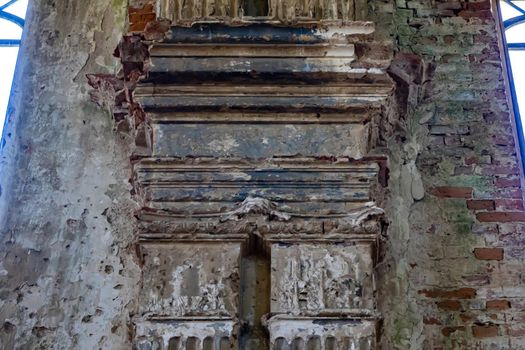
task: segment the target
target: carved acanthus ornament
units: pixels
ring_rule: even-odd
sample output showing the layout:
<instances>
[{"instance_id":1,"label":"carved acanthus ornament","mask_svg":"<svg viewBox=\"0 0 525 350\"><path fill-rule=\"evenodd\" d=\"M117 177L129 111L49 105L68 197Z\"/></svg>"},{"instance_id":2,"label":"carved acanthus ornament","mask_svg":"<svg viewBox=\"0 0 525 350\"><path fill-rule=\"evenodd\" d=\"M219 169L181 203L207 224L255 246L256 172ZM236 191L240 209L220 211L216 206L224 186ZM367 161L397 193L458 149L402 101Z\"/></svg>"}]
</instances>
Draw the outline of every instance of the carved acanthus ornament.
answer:
<instances>
[{"instance_id":1,"label":"carved acanthus ornament","mask_svg":"<svg viewBox=\"0 0 525 350\"><path fill-rule=\"evenodd\" d=\"M242 220L246 215L261 215L266 216L269 220L274 218L279 221L286 221L291 220L292 214L284 211L279 210L276 204L266 199L262 198L253 197L249 196L240 204L239 208L232 211L226 213L222 215L220 221L223 222L231 220L236 221Z\"/></svg>"}]
</instances>

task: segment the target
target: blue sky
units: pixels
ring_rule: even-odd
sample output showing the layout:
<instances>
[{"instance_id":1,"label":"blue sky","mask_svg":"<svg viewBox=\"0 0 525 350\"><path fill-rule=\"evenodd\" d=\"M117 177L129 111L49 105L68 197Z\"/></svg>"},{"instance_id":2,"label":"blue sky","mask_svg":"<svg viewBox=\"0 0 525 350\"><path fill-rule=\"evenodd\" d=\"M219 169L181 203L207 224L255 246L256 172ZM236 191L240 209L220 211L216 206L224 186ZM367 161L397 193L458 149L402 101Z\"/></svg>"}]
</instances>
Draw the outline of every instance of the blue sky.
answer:
<instances>
[{"instance_id":1,"label":"blue sky","mask_svg":"<svg viewBox=\"0 0 525 350\"><path fill-rule=\"evenodd\" d=\"M522 122L525 127L525 50L511 50L509 53L516 91ZM506 31L506 38L508 43L525 42L525 23L513 27ZM502 12L502 16L504 20L521 15L521 13L502 1L501 4ZM516 1L513 3L525 10L525 1L523 2Z\"/></svg>"},{"instance_id":2,"label":"blue sky","mask_svg":"<svg viewBox=\"0 0 525 350\"><path fill-rule=\"evenodd\" d=\"M18 52L18 48L14 47L0 47L0 133L3 125L11 87L12 80ZM0 20L0 39L17 39L21 37L22 29L18 26L5 20ZM22 18L24 18L28 2L28 0L19 0L4 10L5 12L9 12ZM0 0L0 6L6 4L9 0Z\"/></svg>"}]
</instances>

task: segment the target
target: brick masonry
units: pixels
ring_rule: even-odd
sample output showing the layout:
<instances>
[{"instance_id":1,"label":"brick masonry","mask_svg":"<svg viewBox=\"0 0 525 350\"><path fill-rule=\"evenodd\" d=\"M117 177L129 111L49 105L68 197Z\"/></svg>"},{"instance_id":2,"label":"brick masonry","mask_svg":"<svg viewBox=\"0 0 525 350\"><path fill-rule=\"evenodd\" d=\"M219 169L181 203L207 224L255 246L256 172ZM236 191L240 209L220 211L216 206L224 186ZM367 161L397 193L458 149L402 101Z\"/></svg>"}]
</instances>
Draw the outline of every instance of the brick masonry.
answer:
<instances>
[{"instance_id":1,"label":"brick masonry","mask_svg":"<svg viewBox=\"0 0 525 350\"><path fill-rule=\"evenodd\" d=\"M408 142L418 153L412 158L405 145L403 161L414 160L424 184L426 195L422 201L413 201L400 191L392 196L399 205L399 197L407 201L407 220L392 216L386 255L392 254L387 261L396 267L398 278L384 278L384 286L395 286L401 291L386 295L393 301L385 303L384 310L393 307L400 316L394 316L385 311L384 343L393 348L449 349L524 349L525 341L522 324L525 311L525 290L523 275L523 262L525 258L525 231L519 160L516 151L513 127L505 92L497 32L490 1L399 1L381 7L387 12L392 9L394 17L394 35L399 51L417 55L433 67L431 77L418 87L417 108L407 114ZM390 185L403 182L403 167L399 167L400 177L391 178ZM406 291L406 301L400 303Z\"/></svg>"}]
</instances>

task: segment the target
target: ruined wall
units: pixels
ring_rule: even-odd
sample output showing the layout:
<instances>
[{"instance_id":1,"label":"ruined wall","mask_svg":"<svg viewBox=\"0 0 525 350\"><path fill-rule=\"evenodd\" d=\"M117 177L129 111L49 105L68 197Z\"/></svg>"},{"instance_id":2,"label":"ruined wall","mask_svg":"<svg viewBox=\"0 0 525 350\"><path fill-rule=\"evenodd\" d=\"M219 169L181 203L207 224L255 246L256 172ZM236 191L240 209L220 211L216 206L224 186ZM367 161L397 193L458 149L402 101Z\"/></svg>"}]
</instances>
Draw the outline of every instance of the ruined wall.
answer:
<instances>
[{"instance_id":1,"label":"ruined wall","mask_svg":"<svg viewBox=\"0 0 525 350\"><path fill-rule=\"evenodd\" d=\"M125 1L45 1L30 1L27 25L18 68L15 89L2 144L1 166L0 301L0 349L130 349L128 321L137 293L135 289L139 275L134 252L130 242L133 236L132 216L135 205L130 199L128 142L115 136L109 111L100 109L90 101L85 74L92 71L116 74L118 65L112 54L122 35L126 24L127 6Z\"/></svg>"},{"instance_id":2,"label":"ruined wall","mask_svg":"<svg viewBox=\"0 0 525 350\"><path fill-rule=\"evenodd\" d=\"M383 109L373 147L360 147L372 156L388 156L388 186L373 196L385 207L388 226L382 237L376 271L377 309L380 316L378 349L525 349L525 288L522 275L525 222L519 166L511 120L504 90L496 27L489 1L369 1L367 18L375 22L375 32L365 45L355 42L356 65L372 67L383 64L395 53L389 72L397 87ZM132 318L139 312L147 313L159 307L140 294L140 271L152 270L149 279L159 271L152 265L139 266L138 254L134 251L137 229L133 214L139 205L135 191L127 184L132 172L130 163L150 145L141 128L133 141L125 136L139 124L129 123L113 110L118 129L127 133L114 133L110 113L94 106L89 100L85 73L117 73L117 61L110 56L126 30L127 4L120 2L92 1L81 3L42 0L30 9L28 30L17 75L16 92L4 137L1 175L0 318L0 348L128 349L136 333L151 326L145 323L136 330ZM157 7L152 1L133 1L129 10L129 31L160 40L167 29L165 22L155 22ZM128 66L129 75L145 57L142 51L134 57L121 58ZM147 286L163 285L163 277L147 280ZM161 145L168 152L173 151L173 142ZM280 225L268 225L267 230L280 230ZM132 109L135 120L145 117ZM273 209L255 207L268 215ZM146 299L141 308L136 301Z\"/></svg>"},{"instance_id":3,"label":"ruined wall","mask_svg":"<svg viewBox=\"0 0 525 350\"><path fill-rule=\"evenodd\" d=\"M506 100L496 26L489 1L397 1L392 7L395 38L401 59L391 70L410 97L403 125L404 132L388 142L390 161L390 224L385 250L386 257L378 274L383 278L379 288L385 302L382 309L385 316L384 339L386 348L421 349L521 349L525 347L523 319L525 288L523 284L523 247L524 217L519 165L509 108ZM403 77L398 67L408 68L411 73Z\"/></svg>"},{"instance_id":4,"label":"ruined wall","mask_svg":"<svg viewBox=\"0 0 525 350\"><path fill-rule=\"evenodd\" d=\"M516 152L512 122L504 90L503 74L495 20L488 1L406 1L388 2L369 2L369 19L376 23L376 40L391 39L396 48L397 56L389 71L397 83L397 90L385 112L386 118L382 120L385 139L374 152L389 155L388 216L390 223L381 251L384 256L377 270L379 279L378 290L383 322L382 347L387 348L502 348L523 348L523 328L520 324L523 310L522 265L520 235L523 230L523 208L519 160ZM372 65L389 50L384 47L361 46L356 42L356 52Z\"/></svg>"}]
</instances>

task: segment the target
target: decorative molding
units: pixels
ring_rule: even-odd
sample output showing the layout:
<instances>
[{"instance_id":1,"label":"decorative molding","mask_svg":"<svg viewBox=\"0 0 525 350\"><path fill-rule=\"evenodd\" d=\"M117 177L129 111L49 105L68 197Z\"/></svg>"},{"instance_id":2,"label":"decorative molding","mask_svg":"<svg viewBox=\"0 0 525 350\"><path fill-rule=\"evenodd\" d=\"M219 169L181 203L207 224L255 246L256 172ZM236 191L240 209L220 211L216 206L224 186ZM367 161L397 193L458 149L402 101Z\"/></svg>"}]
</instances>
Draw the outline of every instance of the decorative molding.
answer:
<instances>
[{"instance_id":1,"label":"decorative molding","mask_svg":"<svg viewBox=\"0 0 525 350\"><path fill-rule=\"evenodd\" d=\"M169 320L147 321L137 320L135 324L135 343L138 349L163 349L188 350L196 348L197 344L201 344L204 349L215 349L222 350L237 349L236 342L239 326L237 321L225 319L213 320L213 318L204 319Z\"/></svg>"},{"instance_id":2,"label":"decorative molding","mask_svg":"<svg viewBox=\"0 0 525 350\"><path fill-rule=\"evenodd\" d=\"M245 16L241 0L185 0L159 0L158 5L160 16L170 20L175 24L180 25L199 21L248 22L256 19L283 23L298 22L313 22L318 23L324 21L352 21L365 19L368 14L367 0L300 0L268 0L268 16L254 18Z\"/></svg>"},{"instance_id":3,"label":"decorative molding","mask_svg":"<svg viewBox=\"0 0 525 350\"><path fill-rule=\"evenodd\" d=\"M331 241L335 242L348 241L375 241L382 228L379 217L372 217L358 226L351 225L347 220L322 218L318 219L308 219L302 218L286 222L268 221L266 217L249 216L240 221L221 222L217 220L193 220L189 218L185 220L158 215L152 216L144 213L141 217L139 238L144 242L163 241L161 242L184 241L245 241L250 233L259 235L267 241L293 242L302 240L313 241Z\"/></svg>"},{"instance_id":4,"label":"decorative molding","mask_svg":"<svg viewBox=\"0 0 525 350\"><path fill-rule=\"evenodd\" d=\"M320 348L326 348L327 342L332 348L347 349L371 350L375 349L376 327L376 323L374 319L364 317L358 318L344 318L314 317L297 317L285 315L279 315L271 318L267 321L270 334L271 349L278 350L283 350L291 347L295 349Z\"/></svg>"},{"instance_id":5,"label":"decorative molding","mask_svg":"<svg viewBox=\"0 0 525 350\"><path fill-rule=\"evenodd\" d=\"M232 211L225 213L221 215L220 220L222 222L231 220L235 221L239 221L247 215L261 215L266 216L270 219L274 218L280 221L286 221L290 220L293 214L283 211L279 210L276 204L266 199L248 196L240 205L238 208Z\"/></svg>"},{"instance_id":6,"label":"decorative molding","mask_svg":"<svg viewBox=\"0 0 525 350\"><path fill-rule=\"evenodd\" d=\"M240 205L237 209L220 215L220 221L222 222L230 220L239 221L247 215L260 215L267 216L269 220L275 219L278 221L289 221L292 217L301 218L311 218L311 216L288 212L280 210L277 204L266 199L248 196ZM342 222L348 222L349 226L357 227L361 226L364 221L369 219L372 217L378 217L384 215L384 210L378 207L372 202L366 202L363 207L354 209L345 214L335 215L332 217L340 217Z\"/></svg>"},{"instance_id":7,"label":"decorative molding","mask_svg":"<svg viewBox=\"0 0 525 350\"><path fill-rule=\"evenodd\" d=\"M339 219L341 226L359 226L364 218L372 212L378 214L380 210L369 203L372 189L376 186L379 167L375 160L355 161L343 158L325 160L312 158L275 158L258 161L243 159L195 158L174 159L148 158L140 161L134 166L136 192L142 196L145 209L141 215L158 218L191 220L220 219L225 215L235 214L240 204L248 198L260 198L276 203L283 215L301 219L316 218Z\"/></svg>"},{"instance_id":8,"label":"decorative molding","mask_svg":"<svg viewBox=\"0 0 525 350\"><path fill-rule=\"evenodd\" d=\"M379 111L382 102L386 100L392 91L391 81L382 74L348 67L345 61L336 64L348 68L347 72L367 77L368 82L346 82L328 81L324 84L307 86L272 83L262 86L254 82L250 83L240 81L233 85L224 83L191 85L170 84L166 85L142 84L134 91L134 98L146 111L155 113L152 120L158 120L159 112L183 114L186 109L186 115L190 114L205 113L205 122L223 122L229 118L214 119L224 114L212 112L208 109L223 106L222 110L230 110L234 120L239 111L251 111L260 115L262 111L274 111L292 119L274 117L266 122L281 123L285 122L296 123L299 112L304 111L312 113L314 106L317 111L315 115L322 114L329 118L333 115L339 123L363 122L369 120L371 113ZM167 59L162 58L163 62L159 62L152 74L161 73L164 63L173 64L172 60L168 63ZM316 65L308 61L300 60L295 62L301 67L308 65L314 70ZM240 71L251 71L252 66L240 67ZM263 73L267 67L253 68L259 73ZM166 119L162 122L181 122L176 119ZM250 120L236 118L240 123ZM217 62L218 65L224 67L225 62ZM229 63L227 69L235 69ZM264 65L271 61L278 65L272 58ZM199 69L197 64L191 69ZM251 115L245 112L245 118ZM328 66L322 63L323 69ZM317 123L323 120L318 117ZM271 68L275 72L276 66ZM207 60L206 65L211 64Z\"/></svg>"},{"instance_id":9,"label":"decorative molding","mask_svg":"<svg viewBox=\"0 0 525 350\"><path fill-rule=\"evenodd\" d=\"M383 229L385 212L374 202L377 188L386 184L385 158L367 157L374 146L385 103L392 94L393 82L386 73L388 55L375 62L367 61L366 53L374 47L374 23L353 21L366 17L366 0L269 0L269 17L257 19L243 17L239 0L192 1L164 0L159 2L161 16L170 18L174 25L162 42L150 43L146 78L139 80L131 98L140 106L145 126L142 144L150 147L150 154L134 159L132 184L141 208L136 215L138 222L138 251L142 253L144 281L136 323L136 344L182 350L198 348L221 350L238 348L237 337L241 328L249 326L251 299L269 301L257 318L266 313L271 349L332 347L374 349L377 317L374 278L375 248ZM241 303L238 293L261 277L272 282L255 298L248 291ZM247 273L248 261L260 263L261 271Z\"/></svg>"},{"instance_id":10,"label":"decorative molding","mask_svg":"<svg viewBox=\"0 0 525 350\"><path fill-rule=\"evenodd\" d=\"M282 242L307 241L375 241L382 229L381 222L383 215L381 210L374 206L361 213L359 221L351 214L345 217L320 217L316 218L298 217L291 214L288 221L276 221L274 214L258 215L247 215L238 220L232 220L228 221L220 220L220 216L210 219L175 218L168 215L145 213L140 215L140 239L145 242L163 241L167 242L174 241L245 241L249 234L257 234L269 242L276 241Z\"/></svg>"}]
</instances>

